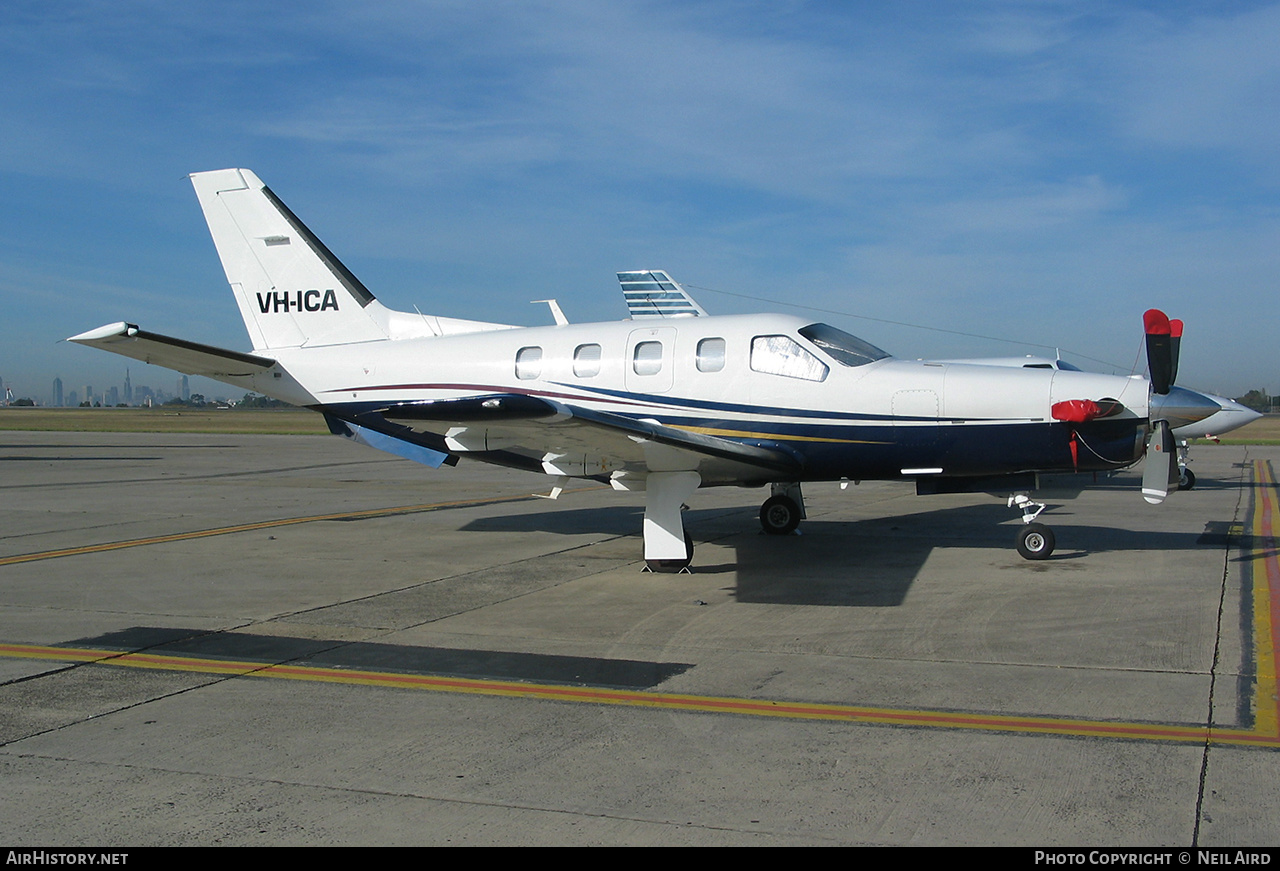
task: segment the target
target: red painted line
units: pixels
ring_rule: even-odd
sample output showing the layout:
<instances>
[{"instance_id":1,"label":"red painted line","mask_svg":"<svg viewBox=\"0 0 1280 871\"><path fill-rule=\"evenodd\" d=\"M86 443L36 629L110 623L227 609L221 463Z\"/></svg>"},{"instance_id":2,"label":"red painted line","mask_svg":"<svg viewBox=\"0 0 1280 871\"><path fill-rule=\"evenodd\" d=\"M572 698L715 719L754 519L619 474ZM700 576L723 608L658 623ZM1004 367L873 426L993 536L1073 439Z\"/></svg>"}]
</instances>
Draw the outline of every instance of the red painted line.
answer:
<instances>
[{"instance_id":1,"label":"red painted line","mask_svg":"<svg viewBox=\"0 0 1280 871\"><path fill-rule=\"evenodd\" d=\"M1270 631L1267 640L1270 646L1266 660L1271 665L1270 674L1256 674L1260 686L1265 679L1271 692L1271 722L1280 730L1280 676L1276 667L1276 655L1280 650L1280 556L1277 552L1274 525L1276 501L1275 479L1269 463L1255 461L1254 481L1258 483L1257 494L1260 513L1259 529L1261 540L1254 542L1254 548L1265 568L1266 585L1269 593L1269 606Z\"/></svg>"},{"instance_id":2,"label":"red painted line","mask_svg":"<svg viewBox=\"0 0 1280 871\"><path fill-rule=\"evenodd\" d=\"M85 662L119 667L152 668L260 678L296 679L538 699L556 701L653 707L694 712L711 712L931 728L962 728L989 731L1197 743L1207 742L1280 747L1280 740L1274 735L1187 725L1110 722L1028 716L881 708L673 694L476 679L288 665L274 665L242 661L30 645L0 644L0 655Z\"/></svg>"}]
</instances>

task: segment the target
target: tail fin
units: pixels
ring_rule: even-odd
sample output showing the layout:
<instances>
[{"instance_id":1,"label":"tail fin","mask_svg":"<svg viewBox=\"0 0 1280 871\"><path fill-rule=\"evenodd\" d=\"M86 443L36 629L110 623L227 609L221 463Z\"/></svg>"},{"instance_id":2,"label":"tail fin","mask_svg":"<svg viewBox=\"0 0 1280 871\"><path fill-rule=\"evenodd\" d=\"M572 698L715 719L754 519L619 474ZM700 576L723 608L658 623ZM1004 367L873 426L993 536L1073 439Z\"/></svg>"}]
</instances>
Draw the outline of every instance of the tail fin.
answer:
<instances>
[{"instance_id":1,"label":"tail fin","mask_svg":"<svg viewBox=\"0 0 1280 871\"><path fill-rule=\"evenodd\" d=\"M627 303L631 319L654 318L667 318L685 316L706 316L707 312L676 282L662 270L625 271L616 273Z\"/></svg>"},{"instance_id":2,"label":"tail fin","mask_svg":"<svg viewBox=\"0 0 1280 871\"><path fill-rule=\"evenodd\" d=\"M385 310L364 286L253 172L243 168L191 174L192 182L255 350L362 342L387 338Z\"/></svg>"}]
</instances>

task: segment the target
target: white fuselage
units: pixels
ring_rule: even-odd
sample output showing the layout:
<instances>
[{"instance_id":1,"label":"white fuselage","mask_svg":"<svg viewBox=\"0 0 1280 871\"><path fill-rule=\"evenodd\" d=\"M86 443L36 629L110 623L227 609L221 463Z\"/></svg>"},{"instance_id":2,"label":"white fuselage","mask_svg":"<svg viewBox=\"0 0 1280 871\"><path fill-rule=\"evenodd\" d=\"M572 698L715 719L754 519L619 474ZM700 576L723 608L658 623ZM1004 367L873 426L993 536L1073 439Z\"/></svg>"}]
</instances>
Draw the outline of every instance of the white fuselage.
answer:
<instances>
[{"instance_id":1,"label":"white fuselage","mask_svg":"<svg viewBox=\"0 0 1280 871\"><path fill-rule=\"evenodd\" d=\"M1122 402L1135 434L1133 450L1108 455L1108 468L1131 463L1140 455L1148 388L1145 379L1056 370L1023 369L885 358L853 366L842 364L797 332L810 322L786 314L672 318L652 324L631 321L488 330L484 332L272 350L292 379L254 378L252 389L343 416L376 407L495 394L524 394L734 439L785 444L808 456L823 457L814 472L824 478L900 475L907 468L937 469L944 475L991 473L992 456L975 457L971 448L947 455L958 431L989 427L993 440L1015 428L1053 426L1052 405L1058 401L1105 396ZM795 365L787 358L780 367L762 358L760 339L785 336L814 358ZM899 441L925 451L918 460L904 460L883 446ZM1029 456L996 468L1007 471L1055 464ZM723 343L718 357L699 352L710 343Z\"/></svg>"}]
</instances>

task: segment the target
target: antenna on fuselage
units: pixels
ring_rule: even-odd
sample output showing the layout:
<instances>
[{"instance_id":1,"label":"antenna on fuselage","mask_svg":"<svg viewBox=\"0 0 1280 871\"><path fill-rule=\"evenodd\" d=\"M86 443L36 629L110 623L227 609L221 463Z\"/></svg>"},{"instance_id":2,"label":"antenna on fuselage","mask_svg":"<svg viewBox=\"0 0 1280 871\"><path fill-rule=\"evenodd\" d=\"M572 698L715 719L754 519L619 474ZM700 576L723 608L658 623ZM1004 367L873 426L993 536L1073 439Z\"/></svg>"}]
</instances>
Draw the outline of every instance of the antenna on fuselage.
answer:
<instances>
[{"instance_id":1,"label":"antenna on fuselage","mask_svg":"<svg viewBox=\"0 0 1280 871\"><path fill-rule=\"evenodd\" d=\"M569 322L555 299L544 299L542 300L532 300L531 304L543 303L547 304L557 325L567 325Z\"/></svg>"}]
</instances>

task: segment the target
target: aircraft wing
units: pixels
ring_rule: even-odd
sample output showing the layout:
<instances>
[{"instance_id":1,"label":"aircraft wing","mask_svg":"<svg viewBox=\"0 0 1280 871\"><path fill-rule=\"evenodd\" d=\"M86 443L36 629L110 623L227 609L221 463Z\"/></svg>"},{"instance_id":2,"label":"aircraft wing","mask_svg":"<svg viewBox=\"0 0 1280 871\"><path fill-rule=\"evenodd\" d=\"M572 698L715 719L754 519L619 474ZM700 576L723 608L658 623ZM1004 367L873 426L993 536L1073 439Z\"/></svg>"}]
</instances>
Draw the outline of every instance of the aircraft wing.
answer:
<instances>
[{"instance_id":1,"label":"aircraft wing","mask_svg":"<svg viewBox=\"0 0 1280 871\"><path fill-rule=\"evenodd\" d=\"M730 482L761 483L800 476L803 464L799 457L782 447L765 444L747 444L661 424L519 394L498 394L460 399L399 404L380 411L381 418L419 432L442 436L450 450L459 453L513 453L541 466L545 473L575 477L609 477L626 490L626 479L660 471L697 471L705 483Z\"/></svg>"},{"instance_id":2,"label":"aircraft wing","mask_svg":"<svg viewBox=\"0 0 1280 871\"><path fill-rule=\"evenodd\" d=\"M132 324L117 322L71 337L67 341L99 348L147 363L162 366L190 375L201 375L217 379L228 377L243 377L261 374L275 366L276 360L251 354L234 351L145 331Z\"/></svg>"}]
</instances>

